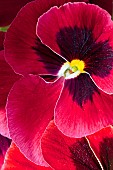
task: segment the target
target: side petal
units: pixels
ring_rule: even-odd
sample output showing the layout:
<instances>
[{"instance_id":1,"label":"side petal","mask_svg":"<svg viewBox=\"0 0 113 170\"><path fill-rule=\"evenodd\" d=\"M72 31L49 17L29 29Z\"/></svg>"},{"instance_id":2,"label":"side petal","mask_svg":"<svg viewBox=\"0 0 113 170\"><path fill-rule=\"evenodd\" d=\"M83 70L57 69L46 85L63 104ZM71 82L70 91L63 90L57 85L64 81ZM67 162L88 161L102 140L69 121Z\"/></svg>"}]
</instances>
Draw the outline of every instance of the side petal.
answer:
<instances>
[{"instance_id":1,"label":"side petal","mask_svg":"<svg viewBox=\"0 0 113 170\"><path fill-rule=\"evenodd\" d=\"M113 29L113 22L111 21L111 17L106 11L95 5L82 3L78 2L79 3L68 3L60 7L61 8L55 7L51 8L48 12L44 13L38 20L37 25L37 34L41 41L50 48L57 53L61 55L67 59L69 62L69 56L77 58L78 56L76 55L80 55L82 49L91 38L91 33L95 41L102 35L103 35L107 27L110 28L106 31L109 32L112 27ZM84 51L86 51L90 48L91 44L90 43L86 50ZM87 35L87 31L85 34L86 29L87 30L89 31L89 35ZM80 32L77 31L80 29ZM81 34L83 34L82 36L81 38ZM72 30L74 31L69 31Z\"/></svg>"},{"instance_id":2,"label":"side petal","mask_svg":"<svg viewBox=\"0 0 113 170\"><path fill-rule=\"evenodd\" d=\"M67 80L65 82L64 87L55 109L55 123L59 129L60 130L66 135L72 137L81 137L89 135L111 124L113 124L113 95L109 95L98 89L96 86L87 74L82 74L78 76L78 78Z\"/></svg>"},{"instance_id":3,"label":"side petal","mask_svg":"<svg viewBox=\"0 0 113 170\"><path fill-rule=\"evenodd\" d=\"M42 147L42 152L46 161L56 170L64 170L62 169L69 170L79 170L83 169L85 170L92 169L99 170L100 167L99 166L98 162L95 157L87 142L88 141L84 138L76 139L78 138L70 138L61 133L54 124L53 121L51 121L43 135L41 143Z\"/></svg>"},{"instance_id":4,"label":"side petal","mask_svg":"<svg viewBox=\"0 0 113 170\"><path fill-rule=\"evenodd\" d=\"M22 154L17 146L12 142L12 143L6 154L4 163L1 170L26 170L24 169L29 170L51 170L53 169L49 167L45 167L39 166L30 161Z\"/></svg>"},{"instance_id":5,"label":"side petal","mask_svg":"<svg viewBox=\"0 0 113 170\"><path fill-rule=\"evenodd\" d=\"M103 166L104 169L113 169L113 144L112 146L113 140L113 128L112 126L108 126L110 127L107 127L103 129L96 133L89 136L87 136L87 138L89 141L90 145L98 157Z\"/></svg>"},{"instance_id":6,"label":"side petal","mask_svg":"<svg viewBox=\"0 0 113 170\"><path fill-rule=\"evenodd\" d=\"M32 161L37 164L40 165L48 166L46 162L44 160L41 151L40 144L40 140L45 129L51 119L53 119L55 105L61 90L62 89L63 81L64 80L60 79L54 83L45 83L45 82L42 78L35 76L30 76L23 78L15 84L10 93L8 99L7 105L7 109L8 125L11 138L13 139L16 144L20 149L25 156Z\"/></svg>"}]
</instances>

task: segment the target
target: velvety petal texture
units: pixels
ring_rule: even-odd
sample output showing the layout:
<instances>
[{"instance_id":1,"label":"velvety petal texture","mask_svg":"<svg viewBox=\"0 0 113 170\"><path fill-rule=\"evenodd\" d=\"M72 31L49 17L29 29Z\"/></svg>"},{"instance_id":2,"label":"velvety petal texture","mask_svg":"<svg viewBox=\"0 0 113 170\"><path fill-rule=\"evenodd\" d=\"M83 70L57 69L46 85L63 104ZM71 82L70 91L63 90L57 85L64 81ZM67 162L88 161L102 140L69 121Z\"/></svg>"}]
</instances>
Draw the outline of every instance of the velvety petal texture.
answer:
<instances>
[{"instance_id":1,"label":"velvety petal texture","mask_svg":"<svg viewBox=\"0 0 113 170\"><path fill-rule=\"evenodd\" d=\"M59 95L62 88L63 83L63 79L59 79L54 83L47 83L41 78L40 77L31 75L21 79L21 80L16 83L15 84L12 89L8 98L7 107L8 127L9 127L10 135L11 137L20 149L25 156L35 163L39 165L41 165L48 166L46 162L44 160L41 151L40 144L40 140L44 131L45 131L46 127L50 121L51 120L53 119L54 112L54 108Z\"/></svg>"},{"instance_id":2,"label":"velvety petal texture","mask_svg":"<svg viewBox=\"0 0 113 170\"><path fill-rule=\"evenodd\" d=\"M52 59L54 55L54 58L59 60L59 56L55 56L55 54L44 45L42 45L42 44L36 35L36 26L38 18L45 12L49 10L50 8L54 6L58 6L62 5L67 2L76 2L76 0L52 0L46 1L48 0L43 0L43 4L41 0L37 0L39 1L32 2L27 5L20 11L8 30L6 37L5 46L5 51L6 59L8 62L14 69L17 72L24 75L27 74L42 74L51 73L51 71L56 73L58 68L62 65L62 60L59 61L61 62L49 62L51 57ZM47 69L50 65L53 69L51 70ZM45 59L47 63L48 61L48 65L43 63ZM58 67L56 70L56 65L58 65ZM55 66L55 71L54 69Z\"/></svg>"},{"instance_id":3,"label":"velvety petal texture","mask_svg":"<svg viewBox=\"0 0 113 170\"><path fill-rule=\"evenodd\" d=\"M60 130L66 135L72 137L77 137L77 138L85 136L93 133L111 124L113 124L113 95L109 95L98 89L88 75L80 74L77 78L68 80L65 80L64 87L57 103L55 110L55 123L59 129Z\"/></svg>"},{"instance_id":4,"label":"velvety petal texture","mask_svg":"<svg viewBox=\"0 0 113 170\"><path fill-rule=\"evenodd\" d=\"M0 170L4 162L5 155L7 151L8 147L9 148L11 141L11 140L1 135L0 136Z\"/></svg>"},{"instance_id":5,"label":"velvety petal texture","mask_svg":"<svg viewBox=\"0 0 113 170\"><path fill-rule=\"evenodd\" d=\"M88 170L90 169L95 170L99 170L101 169L97 159L96 158L93 153L89 146L88 142L87 142L86 138L78 138L80 139L74 138L70 138L62 134L57 128L54 124L52 120L44 133L41 144L42 146L42 152L46 161L56 170L83 170Z\"/></svg>"},{"instance_id":6,"label":"velvety petal texture","mask_svg":"<svg viewBox=\"0 0 113 170\"><path fill-rule=\"evenodd\" d=\"M53 169L49 167L45 167L39 166L30 161L22 154L17 146L13 143L12 143L6 154L4 163L1 170L26 170L24 169L29 170L51 170Z\"/></svg>"},{"instance_id":7,"label":"velvety petal texture","mask_svg":"<svg viewBox=\"0 0 113 170\"><path fill-rule=\"evenodd\" d=\"M6 113L5 107L7 99L7 97L9 93L9 92L13 85L21 76L14 73L14 72L11 67L7 64L4 58L4 51L2 51L4 50L0 51L0 133L5 136L9 136L8 127L7 129Z\"/></svg>"},{"instance_id":8,"label":"velvety petal texture","mask_svg":"<svg viewBox=\"0 0 113 170\"><path fill-rule=\"evenodd\" d=\"M27 3L33 0L9 0L11 1L7 0L0 0L0 27L6 26L10 24L16 15L19 10Z\"/></svg>"}]
</instances>

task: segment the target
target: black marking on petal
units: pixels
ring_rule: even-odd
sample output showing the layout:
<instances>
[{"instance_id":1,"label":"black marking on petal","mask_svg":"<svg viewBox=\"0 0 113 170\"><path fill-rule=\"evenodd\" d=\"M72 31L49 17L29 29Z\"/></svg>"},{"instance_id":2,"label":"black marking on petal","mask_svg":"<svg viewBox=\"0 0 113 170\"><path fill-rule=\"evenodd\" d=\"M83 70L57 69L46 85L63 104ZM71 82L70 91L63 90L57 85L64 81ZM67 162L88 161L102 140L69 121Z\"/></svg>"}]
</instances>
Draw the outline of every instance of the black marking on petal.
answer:
<instances>
[{"instance_id":1,"label":"black marking on petal","mask_svg":"<svg viewBox=\"0 0 113 170\"><path fill-rule=\"evenodd\" d=\"M49 75L40 75L41 79L42 78L47 82L53 82L57 80L59 78L57 76Z\"/></svg>"},{"instance_id":2,"label":"black marking on petal","mask_svg":"<svg viewBox=\"0 0 113 170\"><path fill-rule=\"evenodd\" d=\"M85 138L81 138L81 139L70 147L69 148L69 149L71 153L71 158L74 164L75 164L76 170L101 170L101 168L98 162L89 146Z\"/></svg>"},{"instance_id":3,"label":"black marking on petal","mask_svg":"<svg viewBox=\"0 0 113 170\"><path fill-rule=\"evenodd\" d=\"M104 138L102 142L100 144L100 155L101 161L103 165L104 169L109 170L113 170L113 138Z\"/></svg>"},{"instance_id":4,"label":"black marking on petal","mask_svg":"<svg viewBox=\"0 0 113 170\"><path fill-rule=\"evenodd\" d=\"M65 83L65 87L69 89L70 94L72 95L73 101L76 101L78 105L82 107L84 103L85 104L89 99L92 103L93 101L93 95L94 93L98 93L99 95L99 91L97 87L93 82L89 76L89 75L86 74L86 73L82 73L84 74L81 74L77 77L73 79L66 80Z\"/></svg>"},{"instance_id":5,"label":"black marking on petal","mask_svg":"<svg viewBox=\"0 0 113 170\"><path fill-rule=\"evenodd\" d=\"M62 29L57 33L56 38L57 43L61 51L61 55L69 61L71 61L74 59L79 59L84 61L86 65L85 66L85 71L86 71L92 75L93 74L97 76L99 76L103 78L109 75L111 70L113 66L113 51L109 44L109 40L107 40L103 42L96 42L96 39L93 38L93 34L91 30L89 30L86 28L83 29L75 27L73 28L69 27L69 28L66 27Z\"/></svg>"},{"instance_id":6,"label":"black marking on petal","mask_svg":"<svg viewBox=\"0 0 113 170\"><path fill-rule=\"evenodd\" d=\"M55 53L45 45L41 43L41 42L37 37L36 42L36 46L34 47L33 48L38 56L38 62L43 62L45 67L48 71L48 73L53 74L53 75L57 74L61 67L66 61Z\"/></svg>"},{"instance_id":7,"label":"black marking on petal","mask_svg":"<svg viewBox=\"0 0 113 170\"><path fill-rule=\"evenodd\" d=\"M11 139L8 138L1 135L0 136L0 155L6 156L5 155L5 154L11 143Z\"/></svg>"}]
</instances>

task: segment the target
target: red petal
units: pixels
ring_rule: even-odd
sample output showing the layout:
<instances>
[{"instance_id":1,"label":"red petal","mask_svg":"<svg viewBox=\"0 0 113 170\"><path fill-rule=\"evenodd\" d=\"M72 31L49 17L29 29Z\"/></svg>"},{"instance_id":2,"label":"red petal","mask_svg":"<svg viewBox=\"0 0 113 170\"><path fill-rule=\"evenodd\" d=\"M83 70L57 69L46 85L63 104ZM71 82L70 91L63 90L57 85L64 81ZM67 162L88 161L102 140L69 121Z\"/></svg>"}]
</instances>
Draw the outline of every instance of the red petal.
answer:
<instances>
[{"instance_id":1,"label":"red petal","mask_svg":"<svg viewBox=\"0 0 113 170\"><path fill-rule=\"evenodd\" d=\"M20 77L19 75L15 74L13 70L11 68L6 62L4 58L4 51L0 51L0 133L5 136L9 136L8 129L7 130L6 114L5 107L7 99L7 97L9 93L9 92L13 85Z\"/></svg>"},{"instance_id":2,"label":"red petal","mask_svg":"<svg viewBox=\"0 0 113 170\"><path fill-rule=\"evenodd\" d=\"M45 129L49 122L53 117L54 113L54 108L60 92L63 84L63 80L60 79L54 83L45 83L40 77L34 76L29 76L27 77L22 79L15 84L9 96L7 106L7 110L8 116L7 114L10 134L11 137L23 153L32 161L37 164L41 165L45 165L47 166L43 159L41 152L40 145L40 140Z\"/></svg>"},{"instance_id":3,"label":"red petal","mask_svg":"<svg viewBox=\"0 0 113 170\"><path fill-rule=\"evenodd\" d=\"M10 0L0 0L0 27L9 25L12 21L16 15L19 10L27 3L33 0L17 0L19 1L12 0L8 1Z\"/></svg>"},{"instance_id":4,"label":"red petal","mask_svg":"<svg viewBox=\"0 0 113 170\"><path fill-rule=\"evenodd\" d=\"M78 139L72 138L67 137L60 132L57 128L52 121L51 122L47 128L42 138L42 143L41 141L42 146L42 150L45 160L56 170L80 170L85 169L83 170L93 169L97 170L99 167L98 162L92 152L85 138Z\"/></svg>"},{"instance_id":5,"label":"red petal","mask_svg":"<svg viewBox=\"0 0 113 170\"><path fill-rule=\"evenodd\" d=\"M54 7L50 10L41 16L38 21L37 26L37 34L43 43L50 47L51 49L57 53L61 54L61 52L57 41L58 35L58 34L62 29L67 28L73 28L75 27L83 29L87 29L91 31L93 35L94 40L96 40L101 36L99 35L104 34L105 31L107 26L109 25L109 26L107 30L108 33L112 26L111 16L104 10L95 5L82 3L69 3L65 5L60 7L61 8L55 7ZM66 51L66 48L68 48L70 41L69 42L69 37L73 35L68 35L70 36L66 39L65 40L65 36L63 40L65 41L65 46L61 46L64 51ZM77 46L79 42L75 42L73 39L73 44L76 45L77 43Z\"/></svg>"},{"instance_id":6,"label":"red petal","mask_svg":"<svg viewBox=\"0 0 113 170\"><path fill-rule=\"evenodd\" d=\"M40 60L44 60L40 58L44 56L44 55L47 56L47 54L43 52L46 51L47 51L47 47L45 48L40 52L40 48L41 44L38 39L36 35L36 26L38 18L45 12L54 6L59 6L67 2L72 1L70 2L74 2L77 0L49 0L48 4L47 1L48 0L37 0L39 1L32 2L25 6L18 14L11 26L8 30L5 43L6 58L9 63L13 67L15 71L23 75L31 73L32 74L42 74L48 72L45 68L45 65L41 62L38 61ZM50 58L52 54L50 52L49 54ZM37 53L38 50L38 55Z\"/></svg>"},{"instance_id":7,"label":"red petal","mask_svg":"<svg viewBox=\"0 0 113 170\"><path fill-rule=\"evenodd\" d=\"M112 146L113 142L113 128L112 126L108 126L110 127L107 127L96 133L87 137L90 143L90 145L99 159L102 163L105 170L106 169L110 166L111 170L113 167L113 144Z\"/></svg>"},{"instance_id":8,"label":"red petal","mask_svg":"<svg viewBox=\"0 0 113 170\"><path fill-rule=\"evenodd\" d=\"M56 106L55 113L55 122L58 128L66 135L72 137L81 137L92 134L93 133L111 124L113 124L113 95L109 95L98 89L97 88L90 79L91 78L87 79L85 78L89 78L84 76L83 74L84 79L88 80L86 82L82 81L79 82L81 83L74 83L72 79L70 80L66 80L64 86L64 88L58 101Z\"/></svg>"},{"instance_id":9,"label":"red petal","mask_svg":"<svg viewBox=\"0 0 113 170\"><path fill-rule=\"evenodd\" d=\"M14 143L13 142L8 150L7 155L6 153L5 159L4 166L3 164L2 170L26 170L24 169L29 170L52 170L52 168L48 167L47 168L45 167L39 166L33 163L26 158L20 151Z\"/></svg>"},{"instance_id":10,"label":"red petal","mask_svg":"<svg viewBox=\"0 0 113 170\"><path fill-rule=\"evenodd\" d=\"M3 44L3 43L5 36L5 32L1 32L0 30L0 50L3 50L4 49Z\"/></svg>"}]
</instances>

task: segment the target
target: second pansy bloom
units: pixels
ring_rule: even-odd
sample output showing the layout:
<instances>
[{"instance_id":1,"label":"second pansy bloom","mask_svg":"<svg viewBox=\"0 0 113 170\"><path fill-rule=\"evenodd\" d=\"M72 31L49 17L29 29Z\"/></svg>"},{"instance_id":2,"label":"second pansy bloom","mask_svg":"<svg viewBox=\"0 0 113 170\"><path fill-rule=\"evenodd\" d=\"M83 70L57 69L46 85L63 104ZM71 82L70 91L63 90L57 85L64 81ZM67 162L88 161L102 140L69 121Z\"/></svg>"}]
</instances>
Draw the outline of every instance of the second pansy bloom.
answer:
<instances>
[{"instance_id":1,"label":"second pansy bloom","mask_svg":"<svg viewBox=\"0 0 113 170\"><path fill-rule=\"evenodd\" d=\"M16 72L25 76L14 85L9 95L7 105L7 110L8 124L11 137L17 145L26 156L28 158L37 164L48 166L41 157L37 157L36 152L41 156L40 142L42 135L51 119L54 117L55 123L60 130L66 135L72 137L82 137L93 133L112 123L113 125L113 108L112 104L113 100L113 78L112 74L113 60L113 23L109 14L104 10L94 5L82 3L66 3L69 1L51 1L43 6L41 1L32 2L22 9L13 22L6 35L5 48L5 56L7 61Z\"/></svg>"}]
</instances>

